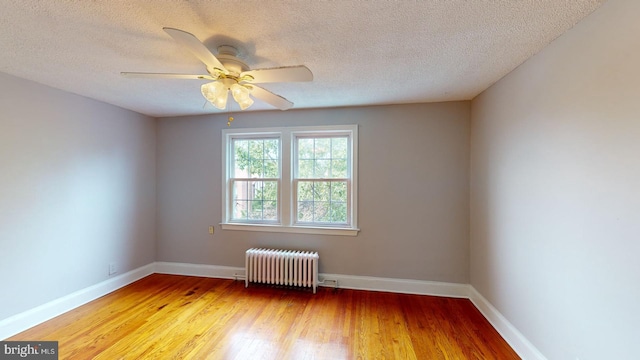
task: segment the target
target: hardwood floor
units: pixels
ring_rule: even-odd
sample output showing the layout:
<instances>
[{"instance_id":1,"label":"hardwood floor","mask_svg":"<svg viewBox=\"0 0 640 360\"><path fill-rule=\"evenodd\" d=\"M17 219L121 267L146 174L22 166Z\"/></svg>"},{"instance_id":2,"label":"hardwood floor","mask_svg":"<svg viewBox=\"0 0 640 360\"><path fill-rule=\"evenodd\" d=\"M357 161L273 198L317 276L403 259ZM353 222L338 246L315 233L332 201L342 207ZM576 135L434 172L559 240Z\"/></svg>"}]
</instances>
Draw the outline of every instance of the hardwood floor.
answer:
<instances>
[{"instance_id":1,"label":"hardwood floor","mask_svg":"<svg viewBox=\"0 0 640 360\"><path fill-rule=\"evenodd\" d=\"M469 300L416 295L324 288L319 288L315 296L311 291L253 285L245 290L244 281L154 274L17 335L7 340L55 340L59 342L60 359L325 359L516 359L519 358Z\"/></svg>"}]
</instances>

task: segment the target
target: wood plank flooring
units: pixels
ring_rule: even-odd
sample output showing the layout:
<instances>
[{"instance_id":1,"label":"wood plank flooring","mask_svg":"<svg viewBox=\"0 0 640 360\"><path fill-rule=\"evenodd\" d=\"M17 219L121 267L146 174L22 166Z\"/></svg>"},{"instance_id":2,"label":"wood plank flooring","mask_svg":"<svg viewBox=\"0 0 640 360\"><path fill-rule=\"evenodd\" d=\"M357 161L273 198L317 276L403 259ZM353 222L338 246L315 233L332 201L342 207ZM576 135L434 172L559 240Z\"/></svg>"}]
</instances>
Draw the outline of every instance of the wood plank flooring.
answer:
<instances>
[{"instance_id":1,"label":"wood plank flooring","mask_svg":"<svg viewBox=\"0 0 640 360\"><path fill-rule=\"evenodd\" d=\"M315 296L311 291L253 285L246 289L243 281L169 275L154 274L19 334L7 340L54 340L59 342L59 359L347 359L519 359L517 355L491 326L469 300L416 295L324 288L319 288Z\"/></svg>"}]
</instances>

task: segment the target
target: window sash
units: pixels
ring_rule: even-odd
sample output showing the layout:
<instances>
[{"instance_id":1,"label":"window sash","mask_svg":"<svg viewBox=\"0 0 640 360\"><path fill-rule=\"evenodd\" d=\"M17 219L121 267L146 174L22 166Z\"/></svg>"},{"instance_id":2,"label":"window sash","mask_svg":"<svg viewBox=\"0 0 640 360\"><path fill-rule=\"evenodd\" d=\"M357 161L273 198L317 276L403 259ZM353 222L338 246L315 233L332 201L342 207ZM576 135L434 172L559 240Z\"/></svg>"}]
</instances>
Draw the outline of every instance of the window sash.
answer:
<instances>
[{"instance_id":1,"label":"window sash","mask_svg":"<svg viewBox=\"0 0 640 360\"><path fill-rule=\"evenodd\" d=\"M243 176L236 176L236 171L238 168L236 163L237 159L236 146L235 146L237 142L248 141L246 142L257 141L263 141L262 157L256 158L252 158L250 155L250 148L247 149L247 170L246 177L253 178L259 178L274 177L264 175L275 175L275 177L282 177L282 142L280 137L268 136L254 136L256 135L248 137L244 136L232 136L229 142L229 166L230 166L228 175L230 179L236 178L240 178ZM268 158L264 146L264 141L273 141L273 140L277 141L276 159ZM260 175L252 176L252 168L255 162L260 163L262 170ZM275 164L277 173L266 174L268 165L268 163L273 163L275 160Z\"/></svg>"},{"instance_id":2,"label":"window sash","mask_svg":"<svg viewBox=\"0 0 640 360\"><path fill-rule=\"evenodd\" d=\"M326 178L351 178L352 169L351 138L349 134L307 134L303 135L296 135L294 139L294 178L299 179L315 179L324 178L318 174L323 172ZM323 140L329 140L330 142L328 153L323 157L316 157L317 143ZM300 141L313 140L313 154L304 154L311 157L301 157L302 151L308 152L305 146L301 146ZM334 149L333 140L345 140L344 149L338 148L339 142ZM342 165L345 169L342 171L336 169L336 165ZM339 157L339 153L344 151L344 157ZM306 171L301 171L301 168L306 168ZM313 175L307 175L310 170ZM334 150L338 153L334 155Z\"/></svg>"},{"instance_id":3,"label":"window sash","mask_svg":"<svg viewBox=\"0 0 640 360\"><path fill-rule=\"evenodd\" d=\"M348 178L332 178L328 179L324 178L310 179L294 179L292 183L293 191L293 209L292 214L295 225L304 225L328 227L350 227L352 217L351 188L351 180ZM340 201L333 201L330 190L328 200L320 200L316 201L314 196L313 200L300 199L299 186L302 183L312 183L315 187L315 183L324 183L335 184L344 183L346 192L344 202ZM343 203L346 207L345 212L346 214L345 221L332 221L334 205ZM312 213L312 221L300 220L300 203L310 204L313 206ZM316 209L316 204L323 204L328 205L329 212L328 216L330 220L315 220L317 214Z\"/></svg>"}]
</instances>

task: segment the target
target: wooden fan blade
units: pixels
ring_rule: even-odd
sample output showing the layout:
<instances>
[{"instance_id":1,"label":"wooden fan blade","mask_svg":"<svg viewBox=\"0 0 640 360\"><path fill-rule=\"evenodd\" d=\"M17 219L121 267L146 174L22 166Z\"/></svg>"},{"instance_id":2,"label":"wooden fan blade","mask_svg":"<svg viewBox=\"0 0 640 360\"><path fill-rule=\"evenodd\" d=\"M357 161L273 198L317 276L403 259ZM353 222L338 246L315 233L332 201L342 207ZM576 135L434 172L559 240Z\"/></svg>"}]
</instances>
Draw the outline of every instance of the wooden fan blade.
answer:
<instances>
[{"instance_id":1,"label":"wooden fan blade","mask_svg":"<svg viewBox=\"0 0 640 360\"><path fill-rule=\"evenodd\" d=\"M226 68L223 65L209 50L203 43L190 33L181 30L165 27L162 29L169 34L173 39L184 46L196 56L201 61L206 65L208 70L213 71L213 69L217 68L227 72Z\"/></svg>"},{"instance_id":2,"label":"wooden fan blade","mask_svg":"<svg viewBox=\"0 0 640 360\"><path fill-rule=\"evenodd\" d=\"M251 85L252 88L251 93L252 96L281 110L286 110L292 107L293 103L284 98L256 85Z\"/></svg>"},{"instance_id":3,"label":"wooden fan blade","mask_svg":"<svg viewBox=\"0 0 640 360\"><path fill-rule=\"evenodd\" d=\"M182 74L164 73L155 73L133 72L121 72L121 75L125 77L142 78L153 78L176 79L180 79L203 80L210 80L214 81L216 79L209 75Z\"/></svg>"},{"instance_id":4,"label":"wooden fan blade","mask_svg":"<svg viewBox=\"0 0 640 360\"><path fill-rule=\"evenodd\" d=\"M298 66L292 66L273 68L259 69L243 72L239 77L250 76L254 79L252 80L246 80L247 82L254 83L290 82L304 82L313 80L313 74L306 66L302 65Z\"/></svg>"}]
</instances>

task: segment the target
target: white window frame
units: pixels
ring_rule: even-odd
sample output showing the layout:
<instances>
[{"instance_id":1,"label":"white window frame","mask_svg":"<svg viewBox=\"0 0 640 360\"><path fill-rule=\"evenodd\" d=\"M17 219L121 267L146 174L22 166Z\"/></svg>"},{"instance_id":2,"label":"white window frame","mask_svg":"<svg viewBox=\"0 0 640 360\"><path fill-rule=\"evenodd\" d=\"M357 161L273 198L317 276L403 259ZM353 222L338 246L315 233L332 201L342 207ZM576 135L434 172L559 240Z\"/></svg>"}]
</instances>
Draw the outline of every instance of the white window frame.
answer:
<instances>
[{"instance_id":1,"label":"white window frame","mask_svg":"<svg viewBox=\"0 0 640 360\"><path fill-rule=\"evenodd\" d=\"M222 129L222 217L221 228L225 230L234 230L297 233L351 236L357 236L359 230L357 226L358 142L357 125L338 125L334 126L314 126L244 129ZM346 225L340 224L325 224L321 225L301 224L296 223L296 215L294 169L295 163L294 150L296 136L331 136L333 135L345 135L349 137L350 167L349 165L348 197L347 201L350 215ZM278 223L268 223L230 221L232 208L232 191L229 179L232 171L231 147L233 138L261 138L264 137L278 137L280 141L280 173L278 207Z\"/></svg>"}]
</instances>

